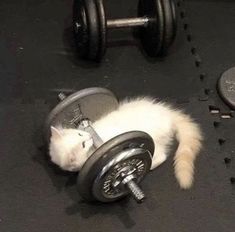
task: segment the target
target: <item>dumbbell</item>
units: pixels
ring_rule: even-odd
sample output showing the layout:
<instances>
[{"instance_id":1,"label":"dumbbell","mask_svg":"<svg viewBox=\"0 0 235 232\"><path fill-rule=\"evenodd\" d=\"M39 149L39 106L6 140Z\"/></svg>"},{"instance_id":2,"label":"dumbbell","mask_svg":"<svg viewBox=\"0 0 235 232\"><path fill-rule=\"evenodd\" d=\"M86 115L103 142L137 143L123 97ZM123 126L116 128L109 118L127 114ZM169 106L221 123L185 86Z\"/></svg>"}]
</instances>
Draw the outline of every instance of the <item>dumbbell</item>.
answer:
<instances>
[{"instance_id":1,"label":"dumbbell","mask_svg":"<svg viewBox=\"0 0 235 232\"><path fill-rule=\"evenodd\" d=\"M174 0L139 0L138 7L138 17L134 18L114 19L106 20L106 16L103 3L103 0L74 0L73 9L73 26L76 44L77 46L79 55L83 58L90 60L100 61L105 53L107 45L107 33L108 29L127 28L139 27L139 36L142 45L147 55L151 57L155 57L166 54L168 49L174 40L176 33L176 13Z\"/></svg>"},{"instance_id":2,"label":"dumbbell","mask_svg":"<svg viewBox=\"0 0 235 232\"><path fill-rule=\"evenodd\" d=\"M74 93L66 98L63 94L58 94L61 102L52 110L47 119L45 125L45 137L48 144L51 136L50 127L60 125L66 128L77 128L89 132L92 136L94 144L94 150L92 154L87 160L79 172L77 182L79 192L82 197L89 201L113 202L131 193L137 202L143 202L145 195L138 185L143 179L150 169L152 161L152 157L154 150L154 142L150 135L141 131L132 131L121 134L104 143L92 126L91 122L96 120L108 113L118 108L119 103L116 97L109 90L102 88L88 88Z\"/></svg>"}]
</instances>

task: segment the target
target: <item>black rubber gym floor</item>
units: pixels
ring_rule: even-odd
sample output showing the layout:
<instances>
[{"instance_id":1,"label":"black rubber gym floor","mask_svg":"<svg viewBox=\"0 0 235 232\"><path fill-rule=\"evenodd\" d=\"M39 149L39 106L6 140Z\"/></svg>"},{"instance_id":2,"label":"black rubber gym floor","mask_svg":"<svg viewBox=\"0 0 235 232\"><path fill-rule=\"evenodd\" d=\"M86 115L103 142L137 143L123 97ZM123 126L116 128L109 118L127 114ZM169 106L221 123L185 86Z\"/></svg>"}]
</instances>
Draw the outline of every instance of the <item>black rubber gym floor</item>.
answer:
<instances>
[{"instance_id":1,"label":"black rubber gym floor","mask_svg":"<svg viewBox=\"0 0 235 232\"><path fill-rule=\"evenodd\" d=\"M74 52L69 28L71 24L72 1L66 0L1 0L0 5L0 89L0 146L1 150L0 161L0 232L83 231L129 231L196 232L200 231L223 232L235 232L235 156L234 133L235 125L234 114L219 98L216 91L216 82L222 72L235 65L235 1L230 0L200 0L177 1L179 17L177 38L167 57L153 62L144 57L139 49L134 46L113 46L109 48L103 63L98 66L78 61ZM107 87L120 97L149 94L176 104L191 113L202 126L206 138L204 149L196 165L195 185L188 191L180 190L174 177L171 159L146 177L142 185L148 197L144 204L138 205L131 198L110 205L97 204L93 205L85 203L79 198L76 188L76 175L65 173L54 167L49 161L43 147L42 128L45 118L55 101L57 92L62 89L68 91L77 90L93 86ZM120 1L109 0L107 4L113 17L135 15L136 9L136 0ZM112 38L123 39L123 33L113 33Z\"/></svg>"}]
</instances>

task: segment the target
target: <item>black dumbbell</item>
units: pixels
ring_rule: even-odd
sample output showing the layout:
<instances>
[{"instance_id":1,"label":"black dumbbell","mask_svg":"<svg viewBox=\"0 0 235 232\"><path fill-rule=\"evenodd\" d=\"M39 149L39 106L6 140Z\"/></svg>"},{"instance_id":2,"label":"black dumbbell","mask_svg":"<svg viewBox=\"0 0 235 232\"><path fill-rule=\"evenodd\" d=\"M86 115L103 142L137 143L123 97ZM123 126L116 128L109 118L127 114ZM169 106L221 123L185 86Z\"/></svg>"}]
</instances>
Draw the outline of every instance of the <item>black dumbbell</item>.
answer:
<instances>
[{"instance_id":1,"label":"black dumbbell","mask_svg":"<svg viewBox=\"0 0 235 232\"><path fill-rule=\"evenodd\" d=\"M139 36L145 51L149 56L154 57L165 54L167 50L174 40L176 33L176 18L175 5L173 0L139 0L138 9L138 17L134 18L114 19L106 20L106 16L103 3L103 0L74 0L73 11L73 26L75 34L75 38L79 54L86 59L100 61L105 54L107 37L107 29L138 27L139 27Z\"/></svg>"},{"instance_id":2,"label":"black dumbbell","mask_svg":"<svg viewBox=\"0 0 235 232\"><path fill-rule=\"evenodd\" d=\"M77 92L67 97L62 94L59 95L61 102L53 109L49 115L45 125L45 137L48 144L51 134L50 130L51 126L62 125L68 128L78 128L89 132L92 136L94 143L94 152L85 163L78 176L78 191L83 198L90 201L97 200L103 202L111 202L119 199L131 193L138 202L142 202L145 196L142 190L138 187L138 183L143 179L150 169L152 161L152 157L154 150L154 143L151 137L146 133L139 131L132 131L119 135L104 143L92 126L91 122L112 111L118 108L118 103L117 99L111 92L106 89L100 88L89 88Z\"/></svg>"}]
</instances>

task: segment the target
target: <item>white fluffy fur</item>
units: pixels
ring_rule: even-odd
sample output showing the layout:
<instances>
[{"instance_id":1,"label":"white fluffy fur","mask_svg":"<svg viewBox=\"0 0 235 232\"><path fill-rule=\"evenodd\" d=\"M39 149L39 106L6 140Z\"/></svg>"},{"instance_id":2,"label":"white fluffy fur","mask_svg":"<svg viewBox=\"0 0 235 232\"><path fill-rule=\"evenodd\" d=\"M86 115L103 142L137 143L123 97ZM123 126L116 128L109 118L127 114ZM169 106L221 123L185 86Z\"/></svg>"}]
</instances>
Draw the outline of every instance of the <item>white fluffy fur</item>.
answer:
<instances>
[{"instance_id":1,"label":"white fluffy fur","mask_svg":"<svg viewBox=\"0 0 235 232\"><path fill-rule=\"evenodd\" d=\"M138 98L131 100L126 100L121 103L118 109L104 116L93 124L93 126L104 142L122 133L134 130L138 130L146 132L153 138L155 145L155 152L153 158L151 169L154 169L165 161L168 155L168 151L175 134L179 144L174 160L175 175L181 187L185 189L190 187L193 183L194 165L195 159L201 148L202 135L199 126L187 115L178 110L173 109L171 106L157 102L153 99L145 97L146 98ZM91 154L91 148L93 144L91 137L88 133L79 130L60 128L52 128L52 133L50 147L50 155L53 162L65 170L76 171L80 170L84 163Z\"/></svg>"}]
</instances>

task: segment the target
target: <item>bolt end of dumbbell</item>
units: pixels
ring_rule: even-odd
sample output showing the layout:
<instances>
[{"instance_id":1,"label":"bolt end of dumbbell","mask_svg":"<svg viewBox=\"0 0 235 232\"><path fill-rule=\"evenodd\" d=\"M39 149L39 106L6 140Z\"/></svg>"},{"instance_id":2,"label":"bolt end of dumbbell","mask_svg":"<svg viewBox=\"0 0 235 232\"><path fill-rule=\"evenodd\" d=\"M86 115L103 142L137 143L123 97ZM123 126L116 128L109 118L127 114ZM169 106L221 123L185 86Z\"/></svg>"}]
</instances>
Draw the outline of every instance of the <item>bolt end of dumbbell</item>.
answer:
<instances>
[{"instance_id":1,"label":"bolt end of dumbbell","mask_svg":"<svg viewBox=\"0 0 235 232\"><path fill-rule=\"evenodd\" d=\"M132 180L131 180L127 182L126 185L127 188L133 197L136 201L138 203L142 203L145 199L146 198L144 193L138 185Z\"/></svg>"},{"instance_id":2,"label":"bolt end of dumbbell","mask_svg":"<svg viewBox=\"0 0 235 232\"><path fill-rule=\"evenodd\" d=\"M141 196L140 194L138 197L134 196L134 198L138 204L140 204L144 202L146 198L145 194L144 194L142 190Z\"/></svg>"},{"instance_id":3,"label":"bolt end of dumbbell","mask_svg":"<svg viewBox=\"0 0 235 232\"><path fill-rule=\"evenodd\" d=\"M142 204L146 199L146 196L144 196L140 199L135 199L138 204Z\"/></svg>"}]
</instances>

